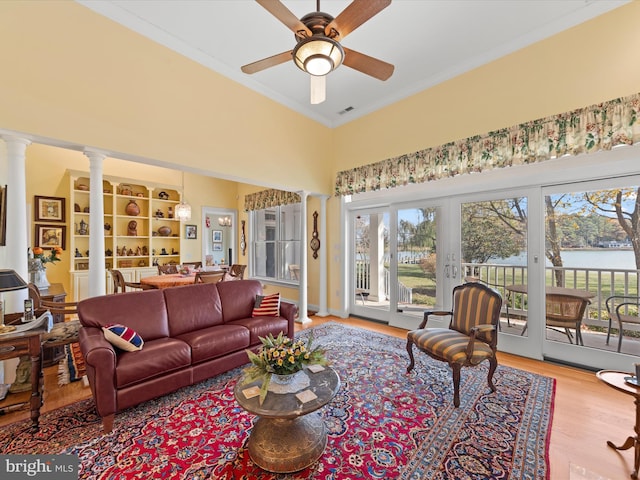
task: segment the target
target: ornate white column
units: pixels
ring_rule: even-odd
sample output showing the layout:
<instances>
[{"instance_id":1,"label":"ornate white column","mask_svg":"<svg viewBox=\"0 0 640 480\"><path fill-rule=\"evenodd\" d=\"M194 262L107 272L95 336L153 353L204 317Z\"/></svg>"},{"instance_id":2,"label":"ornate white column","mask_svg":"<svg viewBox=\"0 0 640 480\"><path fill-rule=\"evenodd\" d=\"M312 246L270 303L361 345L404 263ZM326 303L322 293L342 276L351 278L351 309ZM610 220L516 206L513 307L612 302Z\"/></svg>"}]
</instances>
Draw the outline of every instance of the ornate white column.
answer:
<instances>
[{"instance_id":1,"label":"ornate white column","mask_svg":"<svg viewBox=\"0 0 640 480\"><path fill-rule=\"evenodd\" d=\"M299 192L301 199L301 217L300 221L301 225L301 233L300 237L301 245L301 249L299 291L299 297L298 308L299 310L297 322L304 324L311 322L307 314L308 309L307 286L307 272L308 268L307 257L307 204L308 192L304 191Z\"/></svg>"},{"instance_id":2,"label":"ornate white column","mask_svg":"<svg viewBox=\"0 0 640 480\"><path fill-rule=\"evenodd\" d=\"M14 269L27 283L29 281L28 270L28 258L27 249L31 246L28 239L29 221L27 217L26 178L26 147L32 143L28 138L9 136L2 136L6 144L8 165L7 166L7 186L6 251L4 268ZM24 308L24 301L28 296L28 289L4 293L7 312L21 312Z\"/></svg>"},{"instance_id":3,"label":"ornate white column","mask_svg":"<svg viewBox=\"0 0 640 480\"><path fill-rule=\"evenodd\" d=\"M326 227L327 223L326 220L327 216L326 205L329 196L325 195L320 195L319 198L321 203L320 214L319 238L320 242L319 257L320 261L319 284L319 310L316 315L324 317L329 315L328 309L327 286L327 264Z\"/></svg>"},{"instance_id":4,"label":"ornate white column","mask_svg":"<svg viewBox=\"0 0 640 480\"><path fill-rule=\"evenodd\" d=\"M104 214L103 191L103 161L106 155L102 153L88 150L83 153L90 160L90 200L89 229L89 296L92 297L106 294L105 246L104 237Z\"/></svg>"}]
</instances>

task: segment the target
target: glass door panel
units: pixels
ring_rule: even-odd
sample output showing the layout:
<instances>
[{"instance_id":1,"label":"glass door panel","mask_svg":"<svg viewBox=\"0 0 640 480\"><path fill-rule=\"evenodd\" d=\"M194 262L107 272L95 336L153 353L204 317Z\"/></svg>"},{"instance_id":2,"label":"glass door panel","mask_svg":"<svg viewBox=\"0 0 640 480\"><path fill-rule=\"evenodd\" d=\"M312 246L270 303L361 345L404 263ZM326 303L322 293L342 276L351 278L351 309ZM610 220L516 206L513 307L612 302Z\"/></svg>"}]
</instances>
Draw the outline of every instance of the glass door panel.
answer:
<instances>
[{"instance_id":1,"label":"glass door panel","mask_svg":"<svg viewBox=\"0 0 640 480\"><path fill-rule=\"evenodd\" d=\"M422 318L422 312L426 309L434 307L437 303L436 287L439 274L436 252L437 240L437 209L434 207L416 208L402 208L397 211L397 256L397 263L396 274L391 285L395 290L397 302L397 311L401 313Z\"/></svg>"},{"instance_id":2,"label":"glass door panel","mask_svg":"<svg viewBox=\"0 0 640 480\"><path fill-rule=\"evenodd\" d=\"M487 285L499 291L503 297L503 305L500 324L500 333L521 336L527 336L527 245L528 223L528 204L527 197L513 197L492 200L476 201L461 204L461 281L476 281Z\"/></svg>"},{"instance_id":3,"label":"glass door panel","mask_svg":"<svg viewBox=\"0 0 640 480\"><path fill-rule=\"evenodd\" d=\"M638 315L638 287L640 267L640 187L627 180L621 186L587 183L548 188L544 197L545 209L546 264L545 273L545 355L599 369L614 364L626 369L640 357L640 319Z\"/></svg>"},{"instance_id":4,"label":"glass door panel","mask_svg":"<svg viewBox=\"0 0 640 480\"><path fill-rule=\"evenodd\" d=\"M352 307L354 313L376 319L387 320L390 309L390 280L389 213L384 211L368 212L360 211L352 215L353 238L354 242L353 247L352 284L353 284Z\"/></svg>"}]
</instances>

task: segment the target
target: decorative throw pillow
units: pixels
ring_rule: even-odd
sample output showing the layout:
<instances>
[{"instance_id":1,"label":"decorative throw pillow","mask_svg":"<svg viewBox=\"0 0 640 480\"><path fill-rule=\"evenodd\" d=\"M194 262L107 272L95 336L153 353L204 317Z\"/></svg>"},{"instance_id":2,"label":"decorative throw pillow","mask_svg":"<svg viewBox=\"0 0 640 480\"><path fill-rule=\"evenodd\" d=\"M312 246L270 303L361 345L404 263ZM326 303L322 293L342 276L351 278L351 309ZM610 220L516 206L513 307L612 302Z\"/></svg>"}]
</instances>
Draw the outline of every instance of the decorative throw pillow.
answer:
<instances>
[{"instance_id":1,"label":"decorative throw pillow","mask_svg":"<svg viewBox=\"0 0 640 480\"><path fill-rule=\"evenodd\" d=\"M280 293L265 296L261 295L257 295L252 314L253 317L264 316L279 316Z\"/></svg>"},{"instance_id":2,"label":"decorative throw pillow","mask_svg":"<svg viewBox=\"0 0 640 480\"><path fill-rule=\"evenodd\" d=\"M140 335L132 329L120 324L114 324L106 327L102 327L105 337L105 339L115 346L123 350L131 352L142 349L144 342Z\"/></svg>"}]
</instances>

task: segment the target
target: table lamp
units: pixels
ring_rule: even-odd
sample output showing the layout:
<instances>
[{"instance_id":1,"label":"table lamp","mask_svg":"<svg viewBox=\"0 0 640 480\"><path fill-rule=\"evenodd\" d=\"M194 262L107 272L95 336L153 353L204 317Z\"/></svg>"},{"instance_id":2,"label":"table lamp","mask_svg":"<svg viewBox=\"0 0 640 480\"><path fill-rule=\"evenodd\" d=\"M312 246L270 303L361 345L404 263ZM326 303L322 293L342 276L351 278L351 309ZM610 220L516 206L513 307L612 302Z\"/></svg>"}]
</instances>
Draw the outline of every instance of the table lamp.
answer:
<instances>
[{"instance_id":1,"label":"table lamp","mask_svg":"<svg viewBox=\"0 0 640 480\"><path fill-rule=\"evenodd\" d=\"M0 269L0 325L4 325L4 312L5 314L3 294L5 292L19 290L28 287L27 283L13 270L9 269Z\"/></svg>"}]
</instances>

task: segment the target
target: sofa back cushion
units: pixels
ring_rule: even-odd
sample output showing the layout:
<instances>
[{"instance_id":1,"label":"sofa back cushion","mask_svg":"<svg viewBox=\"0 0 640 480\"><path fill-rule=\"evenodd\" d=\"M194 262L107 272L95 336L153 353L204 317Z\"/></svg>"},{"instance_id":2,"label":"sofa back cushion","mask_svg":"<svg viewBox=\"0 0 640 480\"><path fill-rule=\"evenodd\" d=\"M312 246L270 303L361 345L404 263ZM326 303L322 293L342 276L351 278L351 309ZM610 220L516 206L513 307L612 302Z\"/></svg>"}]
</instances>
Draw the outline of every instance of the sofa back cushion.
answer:
<instances>
[{"instance_id":1,"label":"sofa back cushion","mask_svg":"<svg viewBox=\"0 0 640 480\"><path fill-rule=\"evenodd\" d=\"M169 330L172 337L185 333L209 327L223 323L222 309L216 284L210 283L202 283L164 289L165 300L169 318Z\"/></svg>"},{"instance_id":2,"label":"sofa back cushion","mask_svg":"<svg viewBox=\"0 0 640 480\"><path fill-rule=\"evenodd\" d=\"M78 302L78 315L82 326L100 328L115 324L120 324L129 327L135 331L146 341L169 336L169 326L163 290L148 290L142 291L107 295L89 298Z\"/></svg>"},{"instance_id":3,"label":"sofa back cushion","mask_svg":"<svg viewBox=\"0 0 640 480\"><path fill-rule=\"evenodd\" d=\"M256 280L239 280L237 281L223 281L216 284L221 300L223 317L225 323L240 319L251 318L257 295L262 295L262 286L260 282Z\"/></svg>"}]
</instances>

